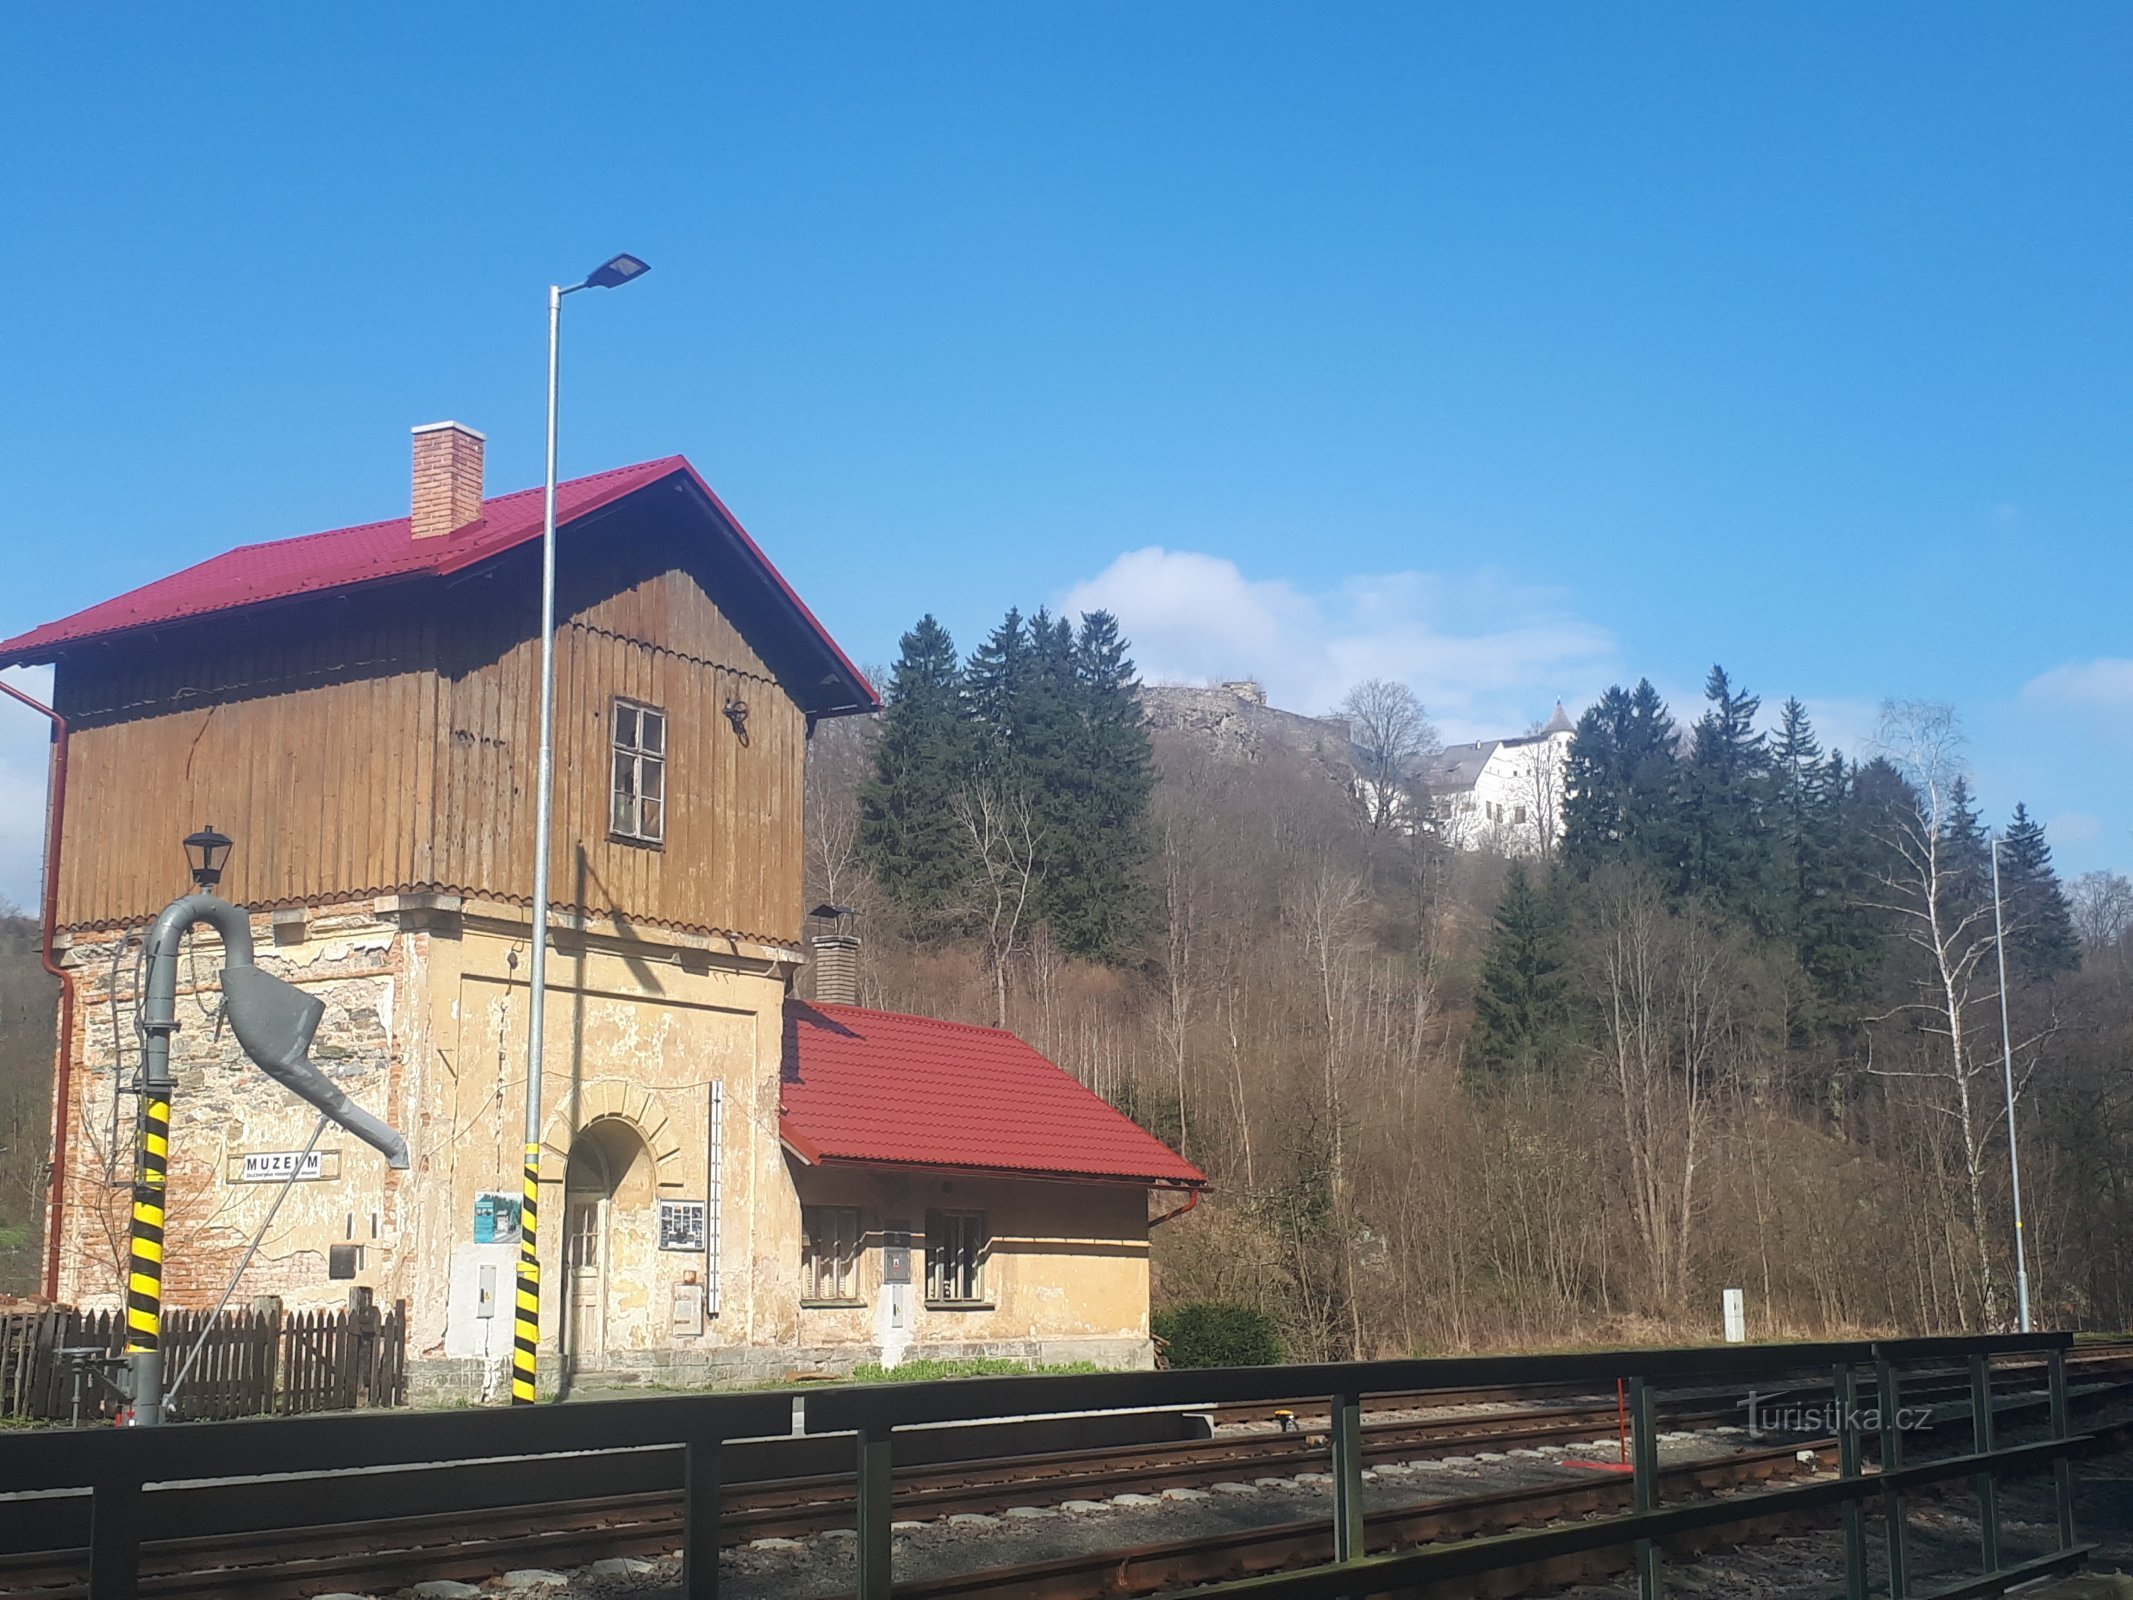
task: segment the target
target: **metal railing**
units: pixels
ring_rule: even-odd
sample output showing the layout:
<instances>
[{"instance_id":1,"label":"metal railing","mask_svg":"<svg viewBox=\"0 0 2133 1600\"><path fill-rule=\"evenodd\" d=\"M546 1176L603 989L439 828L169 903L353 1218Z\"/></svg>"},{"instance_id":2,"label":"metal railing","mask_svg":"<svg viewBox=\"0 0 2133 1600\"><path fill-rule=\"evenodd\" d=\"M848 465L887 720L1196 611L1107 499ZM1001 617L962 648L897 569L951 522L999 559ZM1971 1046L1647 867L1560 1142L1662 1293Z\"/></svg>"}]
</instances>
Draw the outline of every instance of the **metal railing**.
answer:
<instances>
[{"instance_id":1,"label":"metal railing","mask_svg":"<svg viewBox=\"0 0 2133 1600\"><path fill-rule=\"evenodd\" d=\"M504 1410L356 1415L172 1425L160 1429L0 1435L0 1494L73 1490L90 1496L88 1555L91 1600L135 1600L143 1543L187 1532L185 1494L202 1480L291 1474L314 1479L315 1523L364 1520L405 1499L413 1478L446 1479L438 1464L480 1462L493 1506L498 1484L524 1483L527 1505L549 1499L565 1457L588 1451L666 1452L684 1504L682 1593L699 1600L716 1595L721 1446L729 1442L797 1433L849 1436L857 1485L859 1600L891 1600L894 1465L899 1431L923 1425L1077 1413L1292 1402L1327 1406L1334 1558L1332 1562L1194 1589L1208 1600L1330 1600L1398 1591L1600 1551L1629 1550L1644 1596L1660 1594L1665 1548L1717 1529L1809 1512L1841 1521L1849 1596L1868 1595L1868 1509L1881 1509L1891 1600L1922 1600L1909 1571L1907 1500L1924 1489L1970 1481L1980 1502L1980 1576L1935 1591L1935 1600L1986 1594L2080 1565L2088 1550L2076 1542L2070 1458L2088 1440L2070 1433L2064 1333L1990 1337L1352 1363L1199 1371L989 1378L747 1394L659 1397ZM1373 1554L1365 1548L1362 1414L1366 1399L1477 1387L1584 1384L1608 1393L1624 1377L1629 1382L1633 1509L1630 1514ZM1655 1389L1774 1381L1832 1400L1839 1471L1836 1478L1663 1506ZM1998 1486L2007 1475L2047 1470L2054 1480L2058 1549L2008 1566L1999 1547ZM1967 1387L1967 1398L1936 1409L1937 1425L1971 1425L1959 1453L1907 1462L1900 1413L1906 1379L1926 1368ZM2023 1356L2042 1366L2047 1437L2011 1446L1998 1443L1992 1361ZM1860 1412L1861 1372L1870 1372L1876 1414Z\"/></svg>"}]
</instances>

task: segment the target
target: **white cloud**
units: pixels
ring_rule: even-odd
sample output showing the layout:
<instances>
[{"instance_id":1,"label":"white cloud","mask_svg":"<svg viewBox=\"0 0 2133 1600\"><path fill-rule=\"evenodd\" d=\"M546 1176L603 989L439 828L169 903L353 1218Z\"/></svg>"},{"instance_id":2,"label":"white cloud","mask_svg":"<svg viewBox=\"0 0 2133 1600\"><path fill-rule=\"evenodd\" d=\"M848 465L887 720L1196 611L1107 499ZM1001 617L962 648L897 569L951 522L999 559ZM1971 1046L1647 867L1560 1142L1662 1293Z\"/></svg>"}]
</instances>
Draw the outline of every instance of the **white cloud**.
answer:
<instances>
[{"instance_id":1,"label":"white cloud","mask_svg":"<svg viewBox=\"0 0 2133 1600\"><path fill-rule=\"evenodd\" d=\"M0 695L0 896L26 910L35 909L40 895L46 794L50 755L50 722L8 696ZM50 702L52 675L49 668L0 670L0 678L41 702Z\"/></svg>"},{"instance_id":2,"label":"white cloud","mask_svg":"<svg viewBox=\"0 0 2133 1600\"><path fill-rule=\"evenodd\" d=\"M2086 662L2064 664L2042 673L2023 686L2023 698L2045 705L2133 714L2133 659L2102 657Z\"/></svg>"},{"instance_id":3,"label":"white cloud","mask_svg":"<svg viewBox=\"0 0 2133 1600\"><path fill-rule=\"evenodd\" d=\"M1817 739L1825 755L1838 750L1853 764L1873 759L1881 702L1859 698L1802 696ZM1774 732L1783 702L1782 695L1775 702L1764 700L1764 720Z\"/></svg>"},{"instance_id":4,"label":"white cloud","mask_svg":"<svg viewBox=\"0 0 2133 1600\"><path fill-rule=\"evenodd\" d=\"M2057 813L2049 819L2046 825L2048 836L2055 845L2093 841L2101 837L2103 830L2101 819L2094 813L2070 810Z\"/></svg>"},{"instance_id":5,"label":"white cloud","mask_svg":"<svg viewBox=\"0 0 2133 1600\"><path fill-rule=\"evenodd\" d=\"M1558 696L1575 710L1618 674L1615 640L1609 630L1571 614L1560 592L1515 584L1492 571L1461 577L1415 572L1350 577L1314 593L1285 578L1249 578L1227 557L1150 547L1122 554L1100 573L1073 586L1060 600L1066 614L1104 608L1117 614L1146 681L1204 681L1251 676L1264 682L1274 705L1309 712L1331 708L1356 683L1368 677L1391 677L1413 686L1448 739L1511 734L1548 715Z\"/></svg>"}]
</instances>

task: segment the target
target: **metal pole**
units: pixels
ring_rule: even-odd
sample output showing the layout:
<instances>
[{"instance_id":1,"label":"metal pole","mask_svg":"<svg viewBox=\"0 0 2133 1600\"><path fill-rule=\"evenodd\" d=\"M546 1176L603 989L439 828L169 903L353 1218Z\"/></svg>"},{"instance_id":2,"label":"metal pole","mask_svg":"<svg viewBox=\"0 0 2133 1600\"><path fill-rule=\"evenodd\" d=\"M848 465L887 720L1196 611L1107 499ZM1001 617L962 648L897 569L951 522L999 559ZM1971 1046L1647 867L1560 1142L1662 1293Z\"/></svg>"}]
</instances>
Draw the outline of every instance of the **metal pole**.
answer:
<instances>
[{"instance_id":1,"label":"metal pole","mask_svg":"<svg viewBox=\"0 0 2133 1600\"><path fill-rule=\"evenodd\" d=\"M1903 1466L1902 1438L1897 1418L1900 1408L1900 1379L1893 1362L1885 1358L1878 1360L1876 1389L1880 1444L1880 1467L1883 1474L1893 1473ZM1884 1492L1886 1554L1890 1600L1909 1600L1911 1592L1908 1573L1908 1534L1904 1495L1895 1489Z\"/></svg>"},{"instance_id":2,"label":"metal pole","mask_svg":"<svg viewBox=\"0 0 2133 1600\"><path fill-rule=\"evenodd\" d=\"M1858 1480L1862 1471L1854 1368L1848 1360L1834 1366L1832 1391L1839 1453L1839 1475L1846 1480ZM1868 1600L1868 1567L1863 1507L1856 1495L1845 1498L1842 1514L1846 1561L1846 1600Z\"/></svg>"},{"instance_id":3,"label":"metal pole","mask_svg":"<svg viewBox=\"0 0 2133 1600\"><path fill-rule=\"evenodd\" d=\"M1970 1358L1973 1454L1988 1458L1997 1448L1989 1358L1981 1353ZM1974 1485L1979 1505L1981 1555L1986 1574L1998 1572L2001 1564L1996 1478L1989 1464L1975 1476Z\"/></svg>"},{"instance_id":4,"label":"metal pole","mask_svg":"<svg viewBox=\"0 0 2133 1600\"><path fill-rule=\"evenodd\" d=\"M1633 1509L1639 1517L1657 1510L1659 1454L1653 1395L1647 1378L1633 1375L1629 1381L1629 1403L1632 1433ZM1640 1600L1662 1600L1664 1589L1659 1548L1651 1538L1638 1538L1634 1548Z\"/></svg>"},{"instance_id":5,"label":"metal pole","mask_svg":"<svg viewBox=\"0 0 2133 1600\"><path fill-rule=\"evenodd\" d=\"M2077 1537L2070 1458L2062 1451L2054 1456L2052 1464L2060 1550L2073 1550ZM2051 1438L2064 1443L2071 1434L2064 1348L2054 1348L2047 1355Z\"/></svg>"},{"instance_id":6,"label":"metal pole","mask_svg":"<svg viewBox=\"0 0 2133 1600\"><path fill-rule=\"evenodd\" d=\"M2018 1297L2018 1328L2023 1334L2032 1331L2028 1277L2027 1273L2015 1113L2015 1094L2012 1070L2006 963L1999 866L1999 838L1991 840L1991 856L1995 925L2003 1041L2003 1063L2013 1205Z\"/></svg>"},{"instance_id":7,"label":"metal pole","mask_svg":"<svg viewBox=\"0 0 2133 1600\"><path fill-rule=\"evenodd\" d=\"M552 820L554 688L555 573L560 302L567 289L552 285L549 292L549 322L545 485L541 573L539 748L536 782L536 854L532 895L526 1097L523 1138L521 1238L516 1287L512 1404L535 1402L540 1310L537 1216L542 1128L541 1115Z\"/></svg>"},{"instance_id":8,"label":"metal pole","mask_svg":"<svg viewBox=\"0 0 2133 1600\"><path fill-rule=\"evenodd\" d=\"M893 1429L869 1422L857 1434L857 1600L891 1600L893 1552Z\"/></svg>"},{"instance_id":9,"label":"metal pole","mask_svg":"<svg viewBox=\"0 0 2133 1600\"><path fill-rule=\"evenodd\" d=\"M1360 1393L1342 1393L1331 1397L1330 1442L1334 1484L1335 1561L1345 1563L1360 1559L1367 1553L1363 1497Z\"/></svg>"}]
</instances>

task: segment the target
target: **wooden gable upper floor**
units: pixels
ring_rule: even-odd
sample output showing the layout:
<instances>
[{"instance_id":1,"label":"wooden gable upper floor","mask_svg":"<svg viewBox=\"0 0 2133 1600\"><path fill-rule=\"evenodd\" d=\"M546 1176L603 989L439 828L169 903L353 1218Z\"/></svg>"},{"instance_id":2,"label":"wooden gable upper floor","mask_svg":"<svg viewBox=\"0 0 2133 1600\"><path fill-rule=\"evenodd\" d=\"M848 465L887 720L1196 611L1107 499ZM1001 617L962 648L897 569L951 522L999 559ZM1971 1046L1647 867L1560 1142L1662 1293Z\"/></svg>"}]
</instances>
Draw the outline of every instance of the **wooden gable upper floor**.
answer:
<instances>
[{"instance_id":1,"label":"wooden gable upper floor","mask_svg":"<svg viewBox=\"0 0 2133 1600\"><path fill-rule=\"evenodd\" d=\"M55 704L73 728L59 900L62 927L138 925L187 884L178 839L207 822L236 839L223 892L257 909L399 892L434 892L531 905L539 685L537 540L451 576L364 586L73 644L55 653ZM792 944L800 931L803 766L811 718L854 708L850 668L800 629L752 543L712 537L717 508L693 477L650 487L565 526L559 538L552 903L622 933L664 928Z\"/></svg>"}]
</instances>

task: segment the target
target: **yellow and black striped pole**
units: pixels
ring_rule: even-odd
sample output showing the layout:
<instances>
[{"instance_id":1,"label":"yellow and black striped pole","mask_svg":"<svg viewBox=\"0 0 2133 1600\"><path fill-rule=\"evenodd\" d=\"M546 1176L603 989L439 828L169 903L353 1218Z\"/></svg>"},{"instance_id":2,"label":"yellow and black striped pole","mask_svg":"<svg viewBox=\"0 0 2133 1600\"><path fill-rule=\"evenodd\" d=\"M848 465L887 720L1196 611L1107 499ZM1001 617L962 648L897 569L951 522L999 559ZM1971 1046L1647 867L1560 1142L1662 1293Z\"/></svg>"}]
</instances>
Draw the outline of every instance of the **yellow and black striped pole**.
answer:
<instances>
[{"instance_id":1,"label":"yellow and black striped pole","mask_svg":"<svg viewBox=\"0 0 2133 1600\"><path fill-rule=\"evenodd\" d=\"M541 1147L539 1141L530 1141L524 1146L522 1207L514 1321L512 1404L533 1404L537 1398L536 1376L539 1332L539 1266L537 1252L537 1222Z\"/></svg>"},{"instance_id":2,"label":"yellow and black striped pole","mask_svg":"<svg viewBox=\"0 0 2133 1600\"><path fill-rule=\"evenodd\" d=\"M131 1361L136 1380L132 1401L136 1417L159 1418L161 1401L159 1376L160 1318L166 1225L167 1170L169 1155L170 1106L168 1088L143 1087L140 1105L126 1303L127 1355L151 1359Z\"/></svg>"}]
</instances>

